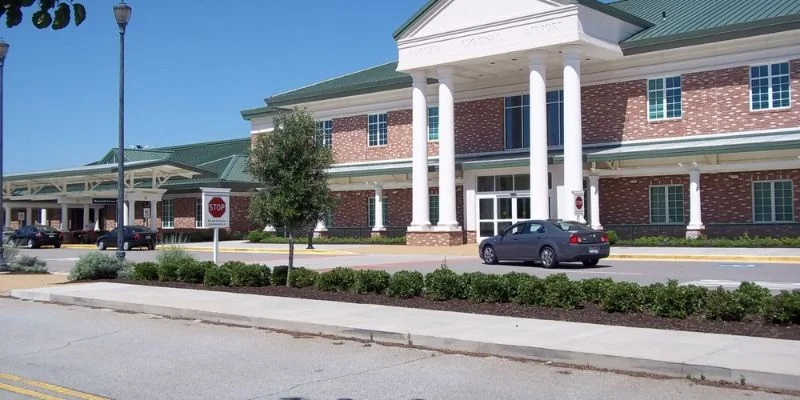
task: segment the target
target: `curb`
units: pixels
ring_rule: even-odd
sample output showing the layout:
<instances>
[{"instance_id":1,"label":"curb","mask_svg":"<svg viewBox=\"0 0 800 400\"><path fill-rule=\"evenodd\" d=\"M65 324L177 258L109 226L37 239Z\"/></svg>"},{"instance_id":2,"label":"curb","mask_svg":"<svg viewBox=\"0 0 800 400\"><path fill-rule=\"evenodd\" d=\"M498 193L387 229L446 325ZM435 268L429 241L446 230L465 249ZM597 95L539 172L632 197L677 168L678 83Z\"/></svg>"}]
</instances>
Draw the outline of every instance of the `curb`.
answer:
<instances>
[{"instance_id":1,"label":"curb","mask_svg":"<svg viewBox=\"0 0 800 400\"><path fill-rule=\"evenodd\" d=\"M745 376L748 385L774 389L791 390L800 390L800 376L741 369L733 369L708 365L665 361L577 351L549 349L542 347L511 345L413 334L409 332L392 332L285 320L171 307L86 298L75 296L32 291L24 289L10 290L10 296L19 299L116 310L121 311L158 315L171 318L199 320L213 323L269 329L314 335L373 342L378 344L397 345L467 354L475 354L541 361L559 362L574 366L590 366L594 368L631 372L646 373L679 378L703 376L705 379L735 383Z\"/></svg>"},{"instance_id":2,"label":"curb","mask_svg":"<svg viewBox=\"0 0 800 400\"><path fill-rule=\"evenodd\" d=\"M657 254L613 254L606 258L607 260L654 261L710 261L733 262L749 262L772 263L800 263L800 257L796 256L747 256L725 255L679 255Z\"/></svg>"}]
</instances>

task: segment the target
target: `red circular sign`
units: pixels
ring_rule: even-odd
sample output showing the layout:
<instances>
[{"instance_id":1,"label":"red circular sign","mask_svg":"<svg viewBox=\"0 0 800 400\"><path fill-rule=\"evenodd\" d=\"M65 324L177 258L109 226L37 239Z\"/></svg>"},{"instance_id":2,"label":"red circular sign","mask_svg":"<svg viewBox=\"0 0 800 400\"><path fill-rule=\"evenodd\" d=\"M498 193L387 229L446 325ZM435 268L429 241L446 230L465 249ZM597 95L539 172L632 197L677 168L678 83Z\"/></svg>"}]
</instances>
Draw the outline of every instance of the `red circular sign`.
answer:
<instances>
[{"instance_id":1,"label":"red circular sign","mask_svg":"<svg viewBox=\"0 0 800 400\"><path fill-rule=\"evenodd\" d=\"M218 197L213 197L209 202L208 206L208 210L211 216L215 218L219 218L223 216L225 212L226 208L226 203L222 198Z\"/></svg>"},{"instance_id":2,"label":"red circular sign","mask_svg":"<svg viewBox=\"0 0 800 400\"><path fill-rule=\"evenodd\" d=\"M583 200L581 196L577 196L575 200L575 205L578 210L582 209L583 205Z\"/></svg>"}]
</instances>

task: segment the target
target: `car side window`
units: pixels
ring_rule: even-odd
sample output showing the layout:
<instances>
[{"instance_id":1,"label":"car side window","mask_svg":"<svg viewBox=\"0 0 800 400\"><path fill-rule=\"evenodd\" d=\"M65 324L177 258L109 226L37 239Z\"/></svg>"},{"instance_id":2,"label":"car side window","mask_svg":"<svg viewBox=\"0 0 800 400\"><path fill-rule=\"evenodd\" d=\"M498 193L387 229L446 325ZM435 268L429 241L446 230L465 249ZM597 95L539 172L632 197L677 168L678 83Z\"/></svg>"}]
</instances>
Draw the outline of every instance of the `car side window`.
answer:
<instances>
[{"instance_id":1,"label":"car side window","mask_svg":"<svg viewBox=\"0 0 800 400\"><path fill-rule=\"evenodd\" d=\"M506 234L509 235L516 235L524 233L527 233L525 226L528 224L518 224L509 228L509 229Z\"/></svg>"},{"instance_id":2,"label":"car side window","mask_svg":"<svg viewBox=\"0 0 800 400\"><path fill-rule=\"evenodd\" d=\"M535 234L533 233L538 233L540 234L545 232L544 227L542 224L532 223L528 225L527 233Z\"/></svg>"}]
</instances>

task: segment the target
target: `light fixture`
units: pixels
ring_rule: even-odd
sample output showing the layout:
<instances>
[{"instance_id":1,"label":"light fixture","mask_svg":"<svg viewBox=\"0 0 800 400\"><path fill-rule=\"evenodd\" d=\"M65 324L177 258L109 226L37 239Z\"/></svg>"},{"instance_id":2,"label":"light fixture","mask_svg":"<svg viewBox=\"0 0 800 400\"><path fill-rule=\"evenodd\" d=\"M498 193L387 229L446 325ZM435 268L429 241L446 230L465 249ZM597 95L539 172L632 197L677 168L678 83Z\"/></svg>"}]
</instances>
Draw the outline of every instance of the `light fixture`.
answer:
<instances>
[{"instance_id":1,"label":"light fixture","mask_svg":"<svg viewBox=\"0 0 800 400\"><path fill-rule=\"evenodd\" d=\"M124 30L130 19L132 10L130 6L123 2L113 5L114 15L117 23L121 30Z\"/></svg>"}]
</instances>

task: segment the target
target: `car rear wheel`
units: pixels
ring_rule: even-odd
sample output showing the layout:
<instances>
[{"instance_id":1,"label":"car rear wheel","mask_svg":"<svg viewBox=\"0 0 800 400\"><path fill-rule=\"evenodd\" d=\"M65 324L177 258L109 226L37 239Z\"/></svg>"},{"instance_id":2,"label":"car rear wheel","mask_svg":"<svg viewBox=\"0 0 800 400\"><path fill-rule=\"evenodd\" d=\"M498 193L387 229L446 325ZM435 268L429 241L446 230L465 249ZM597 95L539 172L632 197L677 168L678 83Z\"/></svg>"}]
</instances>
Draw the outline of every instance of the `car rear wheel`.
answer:
<instances>
[{"instance_id":1,"label":"car rear wheel","mask_svg":"<svg viewBox=\"0 0 800 400\"><path fill-rule=\"evenodd\" d=\"M156 247L155 242L150 242L148 245L148 249L151 250L155 250Z\"/></svg>"},{"instance_id":2,"label":"car rear wheel","mask_svg":"<svg viewBox=\"0 0 800 400\"><path fill-rule=\"evenodd\" d=\"M554 268L558 266L559 262L556 253L550 246L546 246L540 250L540 261L545 268Z\"/></svg>"},{"instance_id":3,"label":"car rear wheel","mask_svg":"<svg viewBox=\"0 0 800 400\"><path fill-rule=\"evenodd\" d=\"M492 265L493 264L497 264L498 262L497 256L495 250L492 245L488 245L486 246L485 246L482 253L482 257L485 263L488 264Z\"/></svg>"},{"instance_id":4,"label":"car rear wheel","mask_svg":"<svg viewBox=\"0 0 800 400\"><path fill-rule=\"evenodd\" d=\"M98 250L102 251L106 250L106 246L105 242L101 241L100 240L97 244L97 246Z\"/></svg>"},{"instance_id":5,"label":"car rear wheel","mask_svg":"<svg viewBox=\"0 0 800 400\"><path fill-rule=\"evenodd\" d=\"M599 263L599 259L590 259L592 260L587 260L583 261L583 265L587 267L591 267L595 266Z\"/></svg>"},{"instance_id":6,"label":"car rear wheel","mask_svg":"<svg viewBox=\"0 0 800 400\"><path fill-rule=\"evenodd\" d=\"M61 247L61 243L55 243L54 246L54 248L59 249Z\"/></svg>"}]
</instances>

